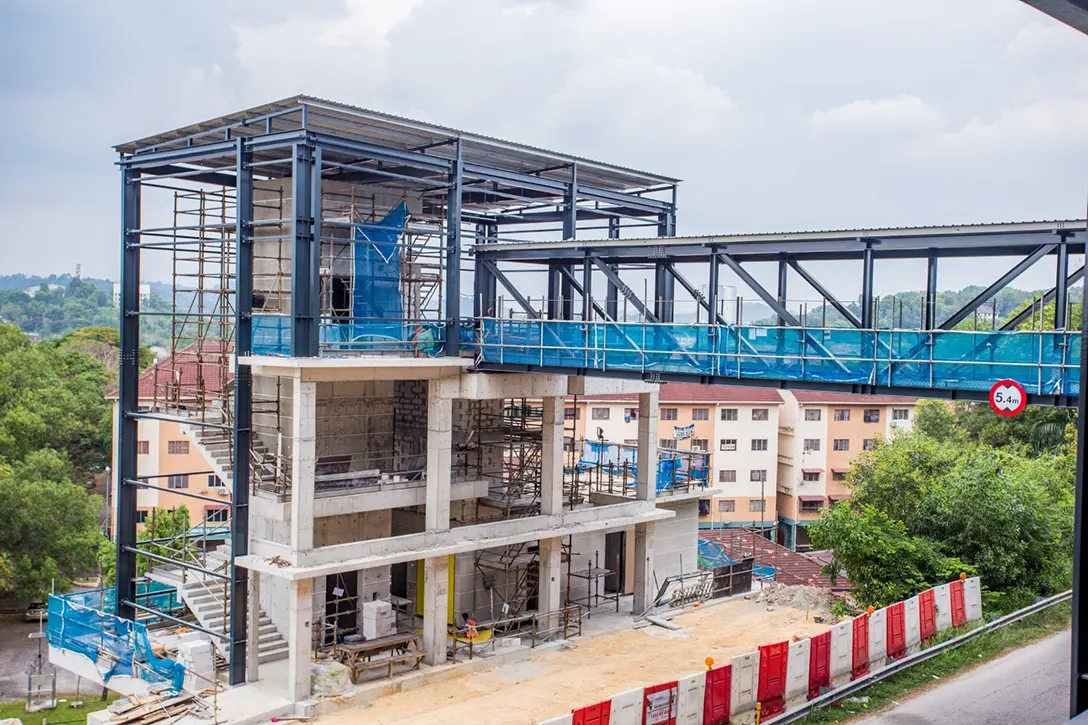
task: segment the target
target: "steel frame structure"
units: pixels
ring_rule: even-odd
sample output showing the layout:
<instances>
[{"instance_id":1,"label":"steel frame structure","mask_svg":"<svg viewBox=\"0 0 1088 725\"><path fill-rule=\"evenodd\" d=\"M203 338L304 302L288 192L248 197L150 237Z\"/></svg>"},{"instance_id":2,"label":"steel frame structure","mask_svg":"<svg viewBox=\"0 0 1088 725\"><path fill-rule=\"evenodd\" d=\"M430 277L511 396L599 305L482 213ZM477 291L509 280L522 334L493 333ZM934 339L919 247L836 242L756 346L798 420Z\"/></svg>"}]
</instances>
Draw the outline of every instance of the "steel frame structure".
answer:
<instances>
[{"instance_id":1,"label":"steel frame structure","mask_svg":"<svg viewBox=\"0 0 1088 725\"><path fill-rule=\"evenodd\" d=\"M290 357L314 357L329 351L321 341L323 310L321 298L322 245L345 241L335 233L349 230L356 221L328 218L323 209L323 184L336 181L353 189L409 190L422 200L423 216L440 221L442 303L432 312L444 329L443 353L459 356L463 329L472 327L461 315L462 264L467 252L462 237L474 233L479 244L518 241L520 234L557 238L604 231L617 238L622 227L652 226L667 233L675 228L675 179L302 96L296 97L117 146L121 176L121 351L118 436L117 557L118 615L132 620L143 607L134 601L138 557L163 560L138 546L136 490L148 487L137 469L137 425L140 420L163 420L230 432L232 446L231 558L227 575L186 564L182 567L228 581L231 593L228 631L230 683L242 683L246 675L247 572L233 560L247 553L253 422L253 382L250 367L238 361L253 351L254 323L262 314L255 306L255 244L262 240L281 240L290 254L290 293L278 316L286 319ZM229 325L233 339L233 414L226 424L141 409L138 395L140 319L148 314L140 306L141 253L225 242L225 264L234 263L235 290L219 290L231 304L200 317ZM208 186L233 196L236 218L212 223L143 226L143 198L145 189L191 190ZM292 208L287 218L259 218L254 214L256 185L269 180L287 180ZM475 280L474 306L479 315L480 292L495 288L484 271ZM561 290L569 287L568 270L555 269L553 280ZM205 232L215 229L216 240L205 240Z\"/></svg>"}]
</instances>

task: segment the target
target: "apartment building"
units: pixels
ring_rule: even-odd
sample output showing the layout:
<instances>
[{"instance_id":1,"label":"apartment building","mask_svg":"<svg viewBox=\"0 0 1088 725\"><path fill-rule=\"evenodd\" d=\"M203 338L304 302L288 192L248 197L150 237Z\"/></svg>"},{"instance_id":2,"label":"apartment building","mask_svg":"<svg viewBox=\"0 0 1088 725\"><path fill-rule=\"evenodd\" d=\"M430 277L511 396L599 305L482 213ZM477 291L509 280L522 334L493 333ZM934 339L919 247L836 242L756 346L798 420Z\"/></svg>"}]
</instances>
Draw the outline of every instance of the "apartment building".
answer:
<instances>
[{"instance_id":1,"label":"apartment building","mask_svg":"<svg viewBox=\"0 0 1088 725\"><path fill-rule=\"evenodd\" d=\"M793 550L811 549L805 528L808 522L818 519L824 508L850 496L845 480L854 458L861 452L871 449L877 440L887 440L898 431L909 430L913 424L916 399L894 396L874 396L796 390L780 392L783 400L778 430L777 487L778 541Z\"/></svg>"},{"instance_id":2,"label":"apartment building","mask_svg":"<svg viewBox=\"0 0 1088 725\"><path fill-rule=\"evenodd\" d=\"M229 521L231 490L223 481L230 477L221 468L230 464L228 449L197 445L193 427L176 421L145 418L138 422L137 457L141 480L147 485L137 490L137 522L142 525L156 508L171 510L184 506L188 509L192 526L225 524ZM153 414L157 405L177 396L177 391L199 388L210 398L221 395L224 382L230 379L228 368L187 348L148 367L138 380L140 410ZM118 403L117 392L107 395L112 404L114 430L111 469L114 473L111 495L113 501L117 501L118 441ZM185 492L216 499L215 503L187 496Z\"/></svg>"},{"instance_id":3,"label":"apartment building","mask_svg":"<svg viewBox=\"0 0 1088 725\"><path fill-rule=\"evenodd\" d=\"M750 387L669 383L660 386L659 448L708 452L710 459L710 485L721 490L721 494L701 500L699 522L700 528L712 528L748 526L772 528L777 520L776 476L778 472L779 420L783 400L776 390ZM569 397L566 404L567 444L579 451L583 439L633 444L637 436L638 422L637 395Z\"/></svg>"}]
</instances>

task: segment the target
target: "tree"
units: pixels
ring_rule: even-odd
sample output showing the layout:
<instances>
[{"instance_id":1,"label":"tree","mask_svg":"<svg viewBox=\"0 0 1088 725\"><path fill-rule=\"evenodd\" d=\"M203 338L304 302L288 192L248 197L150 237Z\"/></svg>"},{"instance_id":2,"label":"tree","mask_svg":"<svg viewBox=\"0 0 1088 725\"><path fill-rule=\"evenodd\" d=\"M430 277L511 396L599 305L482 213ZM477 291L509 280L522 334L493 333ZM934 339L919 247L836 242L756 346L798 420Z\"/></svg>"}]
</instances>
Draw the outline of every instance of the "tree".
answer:
<instances>
[{"instance_id":1,"label":"tree","mask_svg":"<svg viewBox=\"0 0 1088 725\"><path fill-rule=\"evenodd\" d=\"M95 552L102 537L98 525L98 515L102 505L101 497L88 494L83 487L73 484L66 475L71 468L63 455L51 450L36 450L14 465L0 466L0 553L10 569L10 581L5 589L26 600L40 599L55 584L57 591L66 591L74 578L93 572L96 562Z\"/></svg>"},{"instance_id":2,"label":"tree","mask_svg":"<svg viewBox=\"0 0 1088 725\"><path fill-rule=\"evenodd\" d=\"M183 536L190 528L188 508L183 505L171 510L156 508L151 512L144 525L138 532L138 539L142 542L140 547L154 554L174 558L194 558L198 556L197 548ZM114 586L116 582L116 542L105 540L100 543L96 553L103 580L103 586ZM154 563L146 557L136 556L137 576L143 576Z\"/></svg>"}]
</instances>

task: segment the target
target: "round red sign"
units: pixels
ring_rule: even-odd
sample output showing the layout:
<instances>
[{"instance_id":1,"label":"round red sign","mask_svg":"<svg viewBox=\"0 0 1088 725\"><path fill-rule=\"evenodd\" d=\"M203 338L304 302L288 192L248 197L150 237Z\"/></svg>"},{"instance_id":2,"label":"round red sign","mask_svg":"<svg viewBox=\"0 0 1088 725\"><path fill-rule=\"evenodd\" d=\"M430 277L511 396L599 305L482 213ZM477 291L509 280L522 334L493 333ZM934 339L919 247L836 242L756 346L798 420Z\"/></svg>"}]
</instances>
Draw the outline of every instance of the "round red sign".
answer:
<instances>
[{"instance_id":1,"label":"round red sign","mask_svg":"<svg viewBox=\"0 0 1088 725\"><path fill-rule=\"evenodd\" d=\"M1027 395L1022 385L1012 379L1000 380L992 386L989 395L989 400L992 410L1000 415L1010 417L1019 414L1026 407Z\"/></svg>"}]
</instances>

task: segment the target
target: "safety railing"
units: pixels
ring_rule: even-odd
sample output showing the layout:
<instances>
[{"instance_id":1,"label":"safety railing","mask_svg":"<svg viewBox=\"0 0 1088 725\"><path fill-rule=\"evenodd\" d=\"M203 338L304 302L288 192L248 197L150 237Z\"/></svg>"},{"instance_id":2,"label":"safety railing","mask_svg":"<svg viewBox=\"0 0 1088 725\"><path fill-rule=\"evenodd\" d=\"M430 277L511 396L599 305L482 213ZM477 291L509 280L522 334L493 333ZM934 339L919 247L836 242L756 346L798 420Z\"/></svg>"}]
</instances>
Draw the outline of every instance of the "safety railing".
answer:
<instances>
[{"instance_id":1,"label":"safety railing","mask_svg":"<svg viewBox=\"0 0 1088 725\"><path fill-rule=\"evenodd\" d=\"M677 373L703 376L863 384L887 386L985 390L997 379L1012 378L1023 384L1027 392L1046 395L1076 395L1079 389L1080 333L1061 331L979 331L860 330L853 328L807 328L759 326L592 322L549 320L502 320L490 318L478 320L481 328L478 360L488 363L646 373Z\"/></svg>"}]
</instances>

